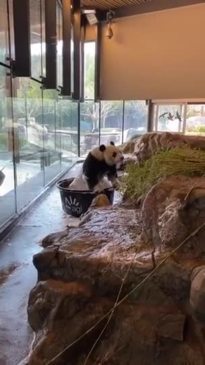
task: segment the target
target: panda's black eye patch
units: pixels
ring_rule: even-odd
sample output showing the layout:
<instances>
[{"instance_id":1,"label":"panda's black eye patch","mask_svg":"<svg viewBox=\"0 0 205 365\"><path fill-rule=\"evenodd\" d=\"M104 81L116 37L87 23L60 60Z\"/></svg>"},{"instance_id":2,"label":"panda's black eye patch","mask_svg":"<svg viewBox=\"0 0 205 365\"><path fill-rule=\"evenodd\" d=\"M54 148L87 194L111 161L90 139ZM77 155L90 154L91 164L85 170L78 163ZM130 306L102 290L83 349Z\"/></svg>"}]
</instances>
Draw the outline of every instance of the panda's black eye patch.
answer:
<instances>
[{"instance_id":1,"label":"panda's black eye patch","mask_svg":"<svg viewBox=\"0 0 205 365\"><path fill-rule=\"evenodd\" d=\"M116 151L115 153L114 151L112 155L113 157L114 159L117 155Z\"/></svg>"}]
</instances>

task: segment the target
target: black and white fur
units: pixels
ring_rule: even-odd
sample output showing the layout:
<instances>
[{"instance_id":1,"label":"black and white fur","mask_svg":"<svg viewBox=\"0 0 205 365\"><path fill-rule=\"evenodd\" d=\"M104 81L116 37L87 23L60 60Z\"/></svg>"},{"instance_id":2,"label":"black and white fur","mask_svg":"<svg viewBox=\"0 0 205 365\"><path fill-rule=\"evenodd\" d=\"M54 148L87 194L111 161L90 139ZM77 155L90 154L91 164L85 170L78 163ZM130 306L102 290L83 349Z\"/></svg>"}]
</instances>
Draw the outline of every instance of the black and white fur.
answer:
<instances>
[{"instance_id":1,"label":"black and white fur","mask_svg":"<svg viewBox=\"0 0 205 365\"><path fill-rule=\"evenodd\" d=\"M122 153L119 148L115 146L111 141L109 146L102 145L90 151L83 164L83 174L87 182L88 186L90 190L95 190L95 188L101 181L106 175L112 183L115 183L117 179L117 166L123 161L123 157Z\"/></svg>"}]
</instances>

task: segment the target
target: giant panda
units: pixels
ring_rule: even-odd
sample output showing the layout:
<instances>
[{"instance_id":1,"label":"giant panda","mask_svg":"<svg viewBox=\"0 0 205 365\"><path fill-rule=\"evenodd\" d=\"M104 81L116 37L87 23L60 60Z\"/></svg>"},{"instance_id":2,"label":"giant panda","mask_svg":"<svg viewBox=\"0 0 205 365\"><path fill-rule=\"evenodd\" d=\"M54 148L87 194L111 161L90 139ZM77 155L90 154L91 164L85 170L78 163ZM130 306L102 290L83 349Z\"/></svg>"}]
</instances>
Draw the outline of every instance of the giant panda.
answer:
<instances>
[{"instance_id":1,"label":"giant panda","mask_svg":"<svg viewBox=\"0 0 205 365\"><path fill-rule=\"evenodd\" d=\"M96 188L105 176L114 184L117 180L117 169L122 163L124 158L122 153L118 147L114 145L114 141L109 143L111 144L106 146L103 144L91 150L84 161L82 170L87 183L90 190L96 190Z\"/></svg>"}]
</instances>

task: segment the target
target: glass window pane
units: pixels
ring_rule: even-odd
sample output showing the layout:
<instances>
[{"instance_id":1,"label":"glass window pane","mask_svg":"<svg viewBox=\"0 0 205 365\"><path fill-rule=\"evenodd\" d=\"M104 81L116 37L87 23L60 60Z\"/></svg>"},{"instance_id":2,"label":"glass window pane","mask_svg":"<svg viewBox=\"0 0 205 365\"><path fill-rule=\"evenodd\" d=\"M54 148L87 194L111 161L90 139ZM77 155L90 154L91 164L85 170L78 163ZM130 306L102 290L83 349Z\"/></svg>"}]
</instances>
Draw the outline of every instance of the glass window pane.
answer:
<instances>
[{"instance_id":1,"label":"glass window pane","mask_svg":"<svg viewBox=\"0 0 205 365\"><path fill-rule=\"evenodd\" d=\"M44 129L47 131L44 135L44 157L45 179L46 184L52 180L61 170L61 147L59 144L59 140L56 133L57 115L57 92L54 90L43 90L43 111Z\"/></svg>"},{"instance_id":2,"label":"glass window pane","mask_svg":"<svg viewBox=\"0 0 205 365\"><path fill-rule=\"evenodd\" d=\"M30 45L31 53L31 69L32 77L39 79L42 74L41 67L42 58L41 33L41 1L39 0L30 0L30 35L31 47Z\"/></svg>"},{"instance_id":3,"label":"glass window pane","mask_svg":"<svg viewBox=\"0 0 205 365\"><path fill-rule=\"evenodd\" d=\"M182 104L175 105L169 104L171 105L155 105L154 112L154 130L159 131L182 132L183 130L183 124L184 108Z\"/></svg>"},{"instance_id":4,"label":"glass window pane","mask_svg":"<svg viewBox=\"0 0 205 365\"><path fill-rule=\"evenodd\" d=\"M102 101L101 103L100 132L100 144L109 144L111 140L112 141L117 145L121 144L122 142L122 133L123 111L123 102L121 101Z\"/></svg>"},{"instance_id":5,"label":"glass window pane","mask_svg":"<svg viewBox=\"0 0 205 365\"><path fill-rule=\"evenodd\" d=\"M201 105L187 105L186 120L186 134L203 135L204 137L205 133L205 105L203 104Z\"/></svg>"},{"instance_id":6,"label":"glass window pane","mask_svg":"<svg viewBox=\"0 0 205 365\"><path fill-rule=\"evenodd\" d=\"M148 116L148 106L147 106L145 101L125 101L124 112L124 122L123 141L125 142L129 140L131 138L136 135L141 135L147 132Z\"/></svg>"},{"instance_id":7,"label":"glass window pane","mask_svg":"<svg viewBox=\"0 0 205 365\"><path fill-rule=\"evenodd\" d=\"M14 111L15 151L15 159L17 179L17 209L19 211L31 202L43 189L43 149L44 127L42 123L42 98L41 94L42 92L38 83L26 78L15 78L13 81L13 93L14 97L13 102Z\"/></svg>"},{"instance_id":8,"label":"glass window pane","mask_svg":"<svg viewBox=\"0 0 205 365\"><path fill-rule=\"evenodd\" d=\"M57 121L59 121L56 130L57 140L60 145L61 149L61 168L64 169L68 167L70 163L75 161L78 156L78 103L65 99L59 99L57 106Z\"/></svg>"},{"instance_id":9,"label":"glass window pane","mask_svg":"<svg viewBox=\"0 0 205 365\"><path fill-rule=\"evenodd\" d=\"M9 36L8 31L9 33L8 25L7 0L1 0L0 3L0 62L4 63L8 63L6 61L6 57L9 57Z\"/></svg>"},{"instance_id":10,"label":"glass window pane","mask_svg":"<svg viewBox=\"0 0 205 365\"><path fill-rule=\"evenodd\" d=\"M10 218L14 215L15 211L14 179L13 158L13 133L12 110L12 105L10 95L10 81L9 76L6 76L7 71L4 67L0 66L0 226L6 222Z\"/></svg>"},{"instance_id":11,"label":"glass window pane","mask_svg":"<svg viewBox=\"0 0 205 365\"><path fill-rule=\"evenodd\" d=\"M99 112L99 105L100 104L88 101L87 102L81 103L80 106L80 154L81 156L85 156L91 149L96 147L99 146Z\"/></svg>"},{"instance_id":12,"label":"glass window pane","mask_svg":"<svg viewBox=\"0 0 205 365\"><path fill-rule=\"evenodd\" d=\"M87 99L94 99L95 83L95 53L96 47L95 42L86 42L84 45L84 98Z\"/></svg>"}]
</instances>

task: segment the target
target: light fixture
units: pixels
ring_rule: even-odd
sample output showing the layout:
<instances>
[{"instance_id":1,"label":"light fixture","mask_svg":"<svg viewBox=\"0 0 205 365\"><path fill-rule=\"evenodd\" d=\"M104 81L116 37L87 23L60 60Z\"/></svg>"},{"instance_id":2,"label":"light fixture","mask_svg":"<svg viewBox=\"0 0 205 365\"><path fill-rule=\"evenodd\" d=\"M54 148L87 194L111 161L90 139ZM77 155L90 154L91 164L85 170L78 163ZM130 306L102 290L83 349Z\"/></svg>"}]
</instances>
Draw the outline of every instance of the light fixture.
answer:
<instances>
[{"instance_id":1,"label":"light fixture","mask_svg":"<svg viewBox=\"0 0 205 365\"><path fill-rule=\"evenodd\" d=\"M96 16L96 12L95 9L82 9L82 13L85 14L86 17L88 22L90 25L94 25L98 23L98 20Z\"/></svg>"},{"instance_id":2,"label":"light fixture","mask_svg":"<svg viewBox=\"0 0 205 365\"><path fill-rule=\"evenodd\" d=\"M106 36L109 40L110 39L113 37L113 31L111 26L113 18L114 18L114 12L110 10L111 11L107 12L106 18L107 22L107 25Z\"/></svg>"}]
</instances>

